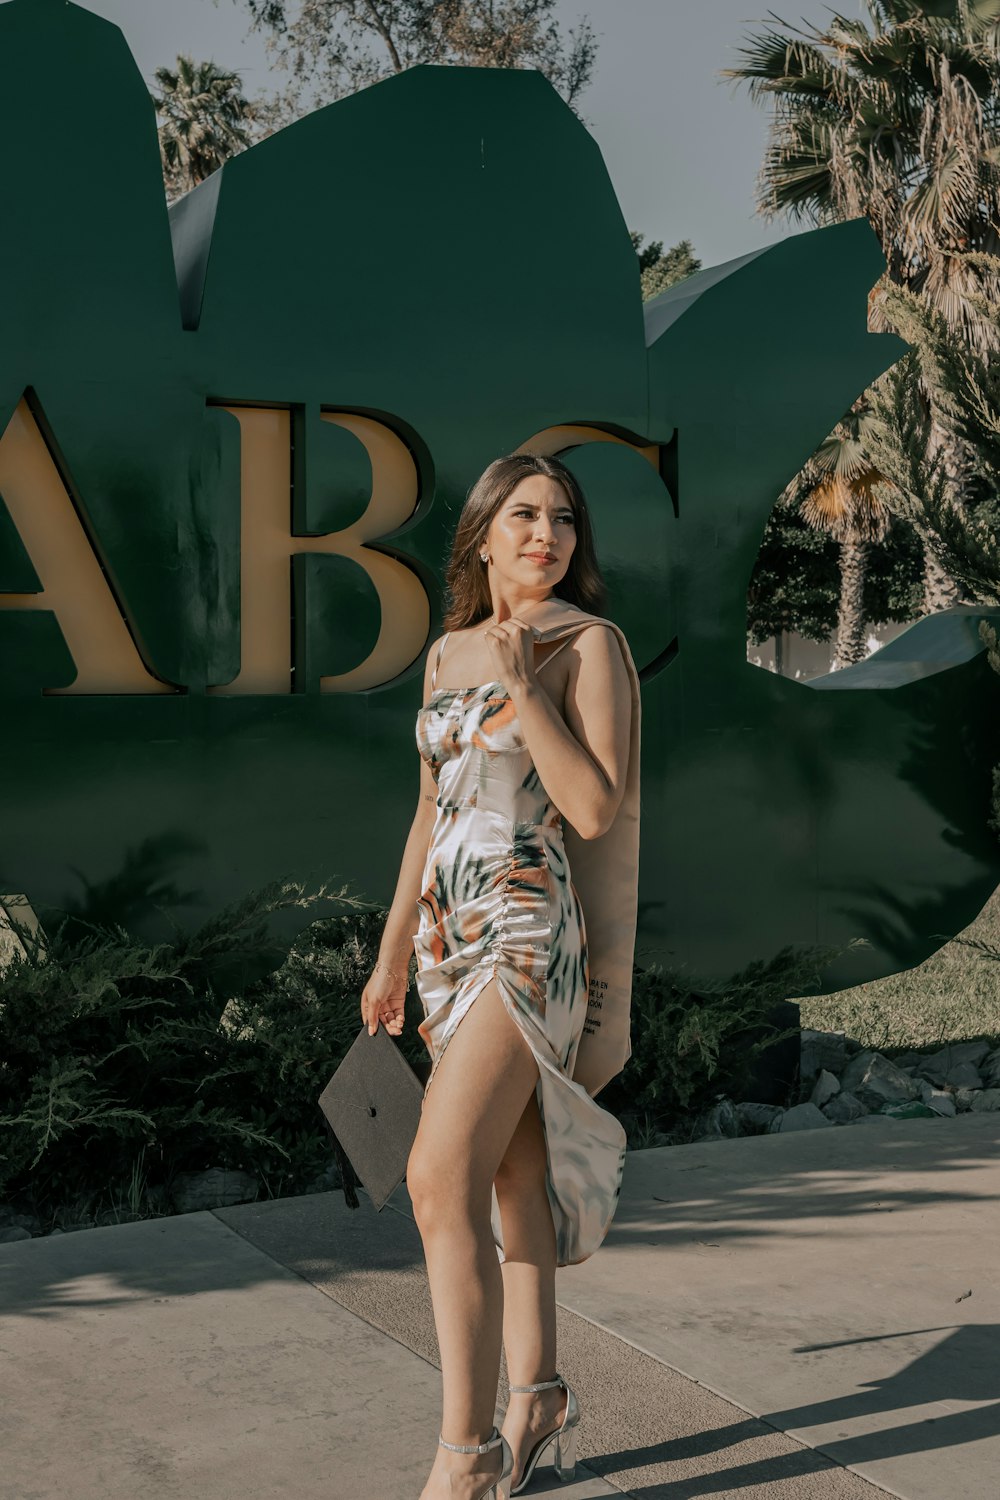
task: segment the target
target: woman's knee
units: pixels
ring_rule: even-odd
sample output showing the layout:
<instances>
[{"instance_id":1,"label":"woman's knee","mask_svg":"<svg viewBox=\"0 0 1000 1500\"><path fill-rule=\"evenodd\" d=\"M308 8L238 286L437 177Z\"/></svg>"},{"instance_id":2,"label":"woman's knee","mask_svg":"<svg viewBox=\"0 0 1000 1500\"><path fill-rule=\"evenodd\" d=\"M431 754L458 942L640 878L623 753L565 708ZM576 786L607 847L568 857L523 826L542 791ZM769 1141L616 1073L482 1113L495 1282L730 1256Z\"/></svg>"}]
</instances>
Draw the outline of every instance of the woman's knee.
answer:
<instances>
[{"instance_id":1,"label":"woman's knee","mask_svg":"<svg viewBox=\"0 0 1000 1500\"><path fill-rule=\"evenodd\" d=\"M431 1163L421 1156L415 1162L411 1161L407 1168L406 1182L414 1217L421 1230L443 1226L456 1228L472 1222L485 1211L489 1211L489 1185L479 1181L478 1175L462 1171L448 1170L447 1164L439 1160Z\"/></svg>"},{"instance_id":2,"label":"woman's knee","mask_svg":"<svg viewBox=\"0 0 1000 1500\"><path fill-rule=\"evenodd\" d=\"M491 1180L487 1163L480 1159L473 1140L451 1131L434 1128L431 1119L423 1117L411 1149L406 1170L406 1185L417 1222L433 1225L447 1218L455 1222L472 1217L485 1200L488 1205Z\"/></svg>"},{"instance_id":3,"label":"woman's knee","mask_svg":"<svg viewBox=\"0 0 1000 1500\"><path fill-rule=\"evenodd\" d=\"M406 1185L413 1211L418 1221L425 1215L433 1215L435 1203L439 1195L438 1190L440 1182L440 1162L436 1168L428 1152L419 1148L419 1144L415 1143L408 1160L406 1172Z\"/></svg>"}]
</instances>

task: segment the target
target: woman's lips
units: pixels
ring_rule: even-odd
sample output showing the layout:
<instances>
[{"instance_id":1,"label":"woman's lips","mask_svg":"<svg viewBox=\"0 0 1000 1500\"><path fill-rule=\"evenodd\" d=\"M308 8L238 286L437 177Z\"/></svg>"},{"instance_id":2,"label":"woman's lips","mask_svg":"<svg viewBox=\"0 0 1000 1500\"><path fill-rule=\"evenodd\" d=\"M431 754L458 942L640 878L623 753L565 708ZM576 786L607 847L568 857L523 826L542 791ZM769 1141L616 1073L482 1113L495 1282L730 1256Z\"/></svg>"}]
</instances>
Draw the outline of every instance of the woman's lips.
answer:
<instances>
[{"instance_id":1,"label":"woman's lips","mask_svg":"<svg viewBox=\"0 0 1000 1500\"><path fill-rule=\"evenodd\" d=\"M526 558L545 565L552 565L558 560L553 557L542 554L525 554Z\"/></svg>"}]
</instances>

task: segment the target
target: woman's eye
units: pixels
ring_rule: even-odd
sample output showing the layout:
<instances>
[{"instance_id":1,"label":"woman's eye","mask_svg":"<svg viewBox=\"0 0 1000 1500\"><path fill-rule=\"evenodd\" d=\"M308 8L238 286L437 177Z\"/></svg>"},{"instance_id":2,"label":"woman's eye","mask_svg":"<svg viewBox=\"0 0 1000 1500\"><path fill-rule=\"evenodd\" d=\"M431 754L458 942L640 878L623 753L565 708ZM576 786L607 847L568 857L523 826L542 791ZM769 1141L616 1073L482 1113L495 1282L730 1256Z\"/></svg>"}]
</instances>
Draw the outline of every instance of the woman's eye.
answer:
<instances>
[{"instance_id":1,"label":"woman's eye","mask_svg":"<svg viewBox=\"0 0 1000 1500\"><path fill-rule=\"evenodd\" d=\"M513 513L516 517L525 516L532 517L534 513L526 508ZM572 523L574 518L571 513L567 513L557 518L560 520Z\"/></svg>"}]
</instances>

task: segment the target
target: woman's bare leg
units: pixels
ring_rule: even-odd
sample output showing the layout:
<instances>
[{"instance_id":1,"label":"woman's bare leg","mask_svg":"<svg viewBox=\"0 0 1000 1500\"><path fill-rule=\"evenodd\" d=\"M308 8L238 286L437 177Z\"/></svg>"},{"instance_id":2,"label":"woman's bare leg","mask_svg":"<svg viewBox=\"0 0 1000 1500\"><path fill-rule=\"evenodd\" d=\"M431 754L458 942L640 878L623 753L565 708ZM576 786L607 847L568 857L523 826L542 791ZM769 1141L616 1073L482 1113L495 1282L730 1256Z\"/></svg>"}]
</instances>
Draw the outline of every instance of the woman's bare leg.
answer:
<instances>
[{"instance_id":1,"label":"woman's bare leg","mask_svg":"<svg viewBox=\"0 0 1000 1500\"><path fill-rule=\"evenodd\" d=\"M503 1282L490 1220L492 1183L537 1081L539 1066L493 981L479 993L449 1041L428 1091L407 1168L407 1185L425 1252L443 1375L442 1435L451 1443L482 1444L492 1432L497 1397L503 1320ZM483 1455L454 1453L437 1445L433 1468L419 1500L459 1500L480 1495L500 1470L500 1446Z\"/></svg>"},{"instance_id":2,"label":"woman's bare leg","mask_svg":"<svg viewBox=\"0 0 1000 1500\"><path fill-rule=\"evenodd\" d=\"M503 1338L509 1382L520 1386L550 1380L557 1372L555 1280L556 1260L555 1231L545 1183L546 1155L544 1132L534 1091L521 1117L495 1179L502 1226L505 1259L501 1267L504 1289ZM513 1485L519 1482L525 1458L541 1434L559 1427L566 1404L566 1392L557 1388L537 1393L512 1393L502 1429L514 1453Z\"/></svg>"}]
</instances>

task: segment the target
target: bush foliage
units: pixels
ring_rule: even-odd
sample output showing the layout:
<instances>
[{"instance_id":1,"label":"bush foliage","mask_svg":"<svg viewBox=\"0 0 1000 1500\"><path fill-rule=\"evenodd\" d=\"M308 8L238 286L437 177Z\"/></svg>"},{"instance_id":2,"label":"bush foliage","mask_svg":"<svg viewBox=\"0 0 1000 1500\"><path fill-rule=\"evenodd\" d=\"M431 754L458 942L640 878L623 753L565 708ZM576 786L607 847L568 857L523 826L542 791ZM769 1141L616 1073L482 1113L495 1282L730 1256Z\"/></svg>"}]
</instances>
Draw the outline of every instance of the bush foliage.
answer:
<instances>
[{"instance_id":1,"label":"bush foliage","mask_svg":"<svg viewBox=\"0 0 1000 1500\"><path fill-rule=\"evenodd\" d=\"M317 1097L361 1028L360 996L377 954L386 912L325 888L310 896L296 882L278 882L224 910L197 930L160 943L142 942L120 925L66 923L41 945L22 930L26 954L12 960L0 979L0 1200L19 1201L44 1220L65 1202L106 1197L110 1206L135 1201L137 1180L167 1196L175 1174L217 1167L243 1170L257 1176L263 1195L277 1197L303 1191L331 1164L331 1143ZM769 963L754 964L722 986L698 989L655 967L636 968L633 1007L633 1056L599 1101L623 1120L633 1146L686 1117L724 1089L735 1097L761 1049L786 1035L770 1021L777 1000L803 992L817 975L815 957L795 958L787 948ZM288 907L307 908L324 899L340 901L349 910L311 922L295 939L278 944L270 933L269 916ZM429 1056L415 1028L423 1013L411 979L400 1047L408 1062L425 1071Z\"/></svg>"},{"instance_id":2,"label":"bush foliage","mask_svg":"<svg viewBox=\"0 0 1000 1500\"><path fill-rule=\"evenodd\" d=\"M142 943L120 926L65 922L42 946L21 929L26 955L13 959L0 982L0 1199L22 1199L41 1217L88 1186L120 1200L134 1181L138 1159L147 1182L168 1190L175 1174L218 1166L255 1173L266 1195L281 1196L329 1165L330 1143L316 1099L360 1027L360 995L376 955L385 913L325 887L310 896L296 882L277 882L231 906L192 933L177 932L170 943ZM267 920L276 912L332 899L349 905L350 912L315 921L292 942L276 943Z\"/></svg>"},{"instance_id":3,"label":"bush foliage","mask_svg":"<svg viewBox=\"0 0 1000 1500\"><path fill-rule=\"evenodd\" d=\"M727 979L708 986L655 965L634 970L632 1009L633 1053L622 1072L599 1094L600 1102L623 1121L631 1148L640 1148L662 1133L683 1140L699 1114L723 1094L735 1101L748 1098L746 1090L765 1050L799 1034L799 1025L781 1026L775 1018L787 998L806 994L820 983L822 969L842 950L828 946L797 950L787 946L768 961L756 961ZM789 1097L797 1082L797 1076L788 1079Z\"/></svg>"}]
</instances>

